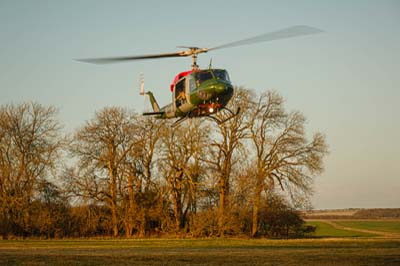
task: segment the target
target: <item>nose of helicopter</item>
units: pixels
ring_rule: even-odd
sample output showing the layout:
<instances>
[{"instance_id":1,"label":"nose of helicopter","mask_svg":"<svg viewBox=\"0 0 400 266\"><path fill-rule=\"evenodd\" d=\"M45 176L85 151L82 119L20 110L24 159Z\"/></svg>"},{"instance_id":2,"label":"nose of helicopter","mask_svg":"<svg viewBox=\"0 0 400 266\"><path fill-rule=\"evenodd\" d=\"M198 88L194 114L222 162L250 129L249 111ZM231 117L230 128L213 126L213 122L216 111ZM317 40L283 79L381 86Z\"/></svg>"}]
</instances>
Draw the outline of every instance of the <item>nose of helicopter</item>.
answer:
<instances>
[{"instance_id":1,"label":"nose of helicopter","mask_svg":"<svg viewBox=\"0 0 400 266\"><path fill-rule=\"evenodd\" d=\"M220 94L225 92L226 87L225 84L219 83L218 83L214 85L214 90L216 94Z\"/></svg>"},{"instance_id":2,"label":"nose of helicopter","mask_svg":"<svg viewBox=\"0 0 400 266\"><path fill-rule=\"evenodd\" d=\"M222 104L223 106L227 104L227 103L231 98L233 94L233 88L231 84L229 83L221 82L217 82L219 83L214 84L213 89L213 93L212 93L216 98L218 103Z\"/></svg>"},{"instance_id":3,"label":"nose of helicopter","mask_svg":"<svg viewBox=\"0 0 400 266\"><path fill-rule=\"evenodd\" d=\"M214 89L215 93L219 95L222 94L232 93L233 91L233 89L231 85L229 84L222 83L218 83L214 85Z\"/></svg>"}]
</instances>

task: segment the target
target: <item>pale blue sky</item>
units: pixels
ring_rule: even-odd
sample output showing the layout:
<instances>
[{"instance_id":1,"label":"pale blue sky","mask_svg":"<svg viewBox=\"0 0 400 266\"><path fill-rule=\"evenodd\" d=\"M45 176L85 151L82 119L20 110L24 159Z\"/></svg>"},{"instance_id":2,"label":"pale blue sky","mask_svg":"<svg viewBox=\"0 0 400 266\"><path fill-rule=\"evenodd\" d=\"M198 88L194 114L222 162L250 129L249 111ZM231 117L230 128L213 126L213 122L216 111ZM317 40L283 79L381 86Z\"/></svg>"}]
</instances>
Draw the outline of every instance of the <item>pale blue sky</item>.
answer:
<instances>
[{"instance_id":1,"label":"pale blue sky","mask_svg":"<svg viewBox=\"0 0 400 266\"><path fill-rule=\"evenodd\" d=\"M301 110L308 119L308 133L318 130L326 134L331 153L325 160L326 171L316 179L313 203L316 208L369 207L400 207L400 106L400 1L192 1L14 1L0 0L0 104L33 101L58 107L60 111L59 119L65 124L65 132L71 132L93 116L95 111L106 106L134 107L139 113L143 109L144 101L138 94L139 73L144 73L146 87L153 90L162 105L170 100L169 85L175 74L190 67L190 60L185 58L156 60L102 66L85 64L72 60L76 58L129 55L165 52L175 52L178 45L209 47L294 25L307 25L323 29L326 33L216 51L199 57L200 66L207 66L211 57L214 66L228 69L233 83L257 90L274 89L285 97L287 110Z\"/></svg>"}]
</instances>

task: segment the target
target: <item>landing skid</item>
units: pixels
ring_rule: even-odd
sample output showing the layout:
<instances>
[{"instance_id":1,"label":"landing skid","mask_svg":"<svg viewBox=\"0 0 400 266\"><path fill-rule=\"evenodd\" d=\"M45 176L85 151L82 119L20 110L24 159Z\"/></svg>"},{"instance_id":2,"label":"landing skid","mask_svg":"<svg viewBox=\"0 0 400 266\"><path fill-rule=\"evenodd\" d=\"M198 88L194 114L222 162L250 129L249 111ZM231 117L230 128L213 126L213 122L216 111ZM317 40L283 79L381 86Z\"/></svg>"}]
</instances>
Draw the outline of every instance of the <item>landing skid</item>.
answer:
<instances>
[{"instance_id":1,"label":"landing skid","mask_svg":"<svg viewBox=\"0 0 400 266\"><path fill-rule=\"evenodd\" d=\"M222 120L210 115L203 116L203 117L208 118L218 123L219 125L222 124L235 117L240 113L240 107L238 107L236 112L234 114L234 112L227 108L222 108L230 113L230 116ZM180 118L174 122L171 126L172 127L174 127L180 124L189 118L199 117L197 116L193 116L187 115L185 116Z\"/></svg>"},{"instance_id":2,"label":"landing skid","mask_svg":"<svg viewBox=\"0 0 400 266\"><path fill-rule=\"evenodd\" d=\"M207 116L207 118L210 118L219 124L219 125L222 124L235 117L240 113L240 107L238 107L236 113L235 113L229 109L227 108L222 108L228 111L231 115L228 117L222 120L219 119L213 116Z\"/></svg>"}]
</instances>

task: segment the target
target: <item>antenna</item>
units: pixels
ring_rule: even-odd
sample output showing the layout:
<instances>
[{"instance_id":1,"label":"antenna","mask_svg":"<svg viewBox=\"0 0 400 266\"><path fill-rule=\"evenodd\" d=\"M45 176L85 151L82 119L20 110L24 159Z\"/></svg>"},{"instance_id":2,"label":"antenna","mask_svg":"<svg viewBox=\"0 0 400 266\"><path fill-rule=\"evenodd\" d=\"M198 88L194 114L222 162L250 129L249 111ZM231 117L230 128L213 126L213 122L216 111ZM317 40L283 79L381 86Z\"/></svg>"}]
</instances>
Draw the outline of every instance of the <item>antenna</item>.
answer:
<instances>
[{"instance_id":1,"label":"antenna","mask_svg":"<svg viewBox=\"0 0 400 266\"><path fill-rule=\"evenodd\" d=\"M210 58L209 69L213 68L212 67L212 58Z\"/></svg>"}]
</instances>

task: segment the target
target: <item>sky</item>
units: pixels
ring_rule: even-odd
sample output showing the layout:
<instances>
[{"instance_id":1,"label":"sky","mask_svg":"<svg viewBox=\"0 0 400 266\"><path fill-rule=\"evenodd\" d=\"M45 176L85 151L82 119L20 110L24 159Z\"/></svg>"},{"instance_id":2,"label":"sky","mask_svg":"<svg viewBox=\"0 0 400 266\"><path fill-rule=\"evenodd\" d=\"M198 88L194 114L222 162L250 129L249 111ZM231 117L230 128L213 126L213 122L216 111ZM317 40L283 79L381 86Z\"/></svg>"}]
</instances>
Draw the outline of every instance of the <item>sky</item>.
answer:
<instances>
[{"instance_id":1,"label":"sky","mask_svg":"<svg viewBox=\"0 0 400 266\"><path fill-rule=\"evenodd\" d=\"M214 67L228 69L233 84L257 91L276 90L284 97L286 110L300 110L308 119L306 127L309 136L318 131L326 135L330 153L325 160L325 172L315 178L313 206L318 209L353 208L389 208L400 207L400 39L400 1L376 0L316 1L312 0L254 1L189 1L163 1L145 0L141 1L51 0L0 0L0 105L30 101L56 106L59 110L59 118L66 134L72 132L94 116L95 111L107 106L130 107L141 113L146 105L143 98L138 95L140 73L144 75L146 89L152 89L161 106L171 100L169 85L177 73L190 68L190 58L173 58L107 65L92 65L74 61L81 58L177 52L179 46L212 47L295 25L306 25L322 29L325 33L220 50L200 55L198 63L207 68L211 58Z\"/></svg>"}]
</instances>

